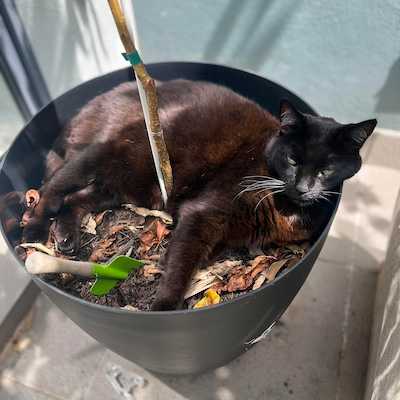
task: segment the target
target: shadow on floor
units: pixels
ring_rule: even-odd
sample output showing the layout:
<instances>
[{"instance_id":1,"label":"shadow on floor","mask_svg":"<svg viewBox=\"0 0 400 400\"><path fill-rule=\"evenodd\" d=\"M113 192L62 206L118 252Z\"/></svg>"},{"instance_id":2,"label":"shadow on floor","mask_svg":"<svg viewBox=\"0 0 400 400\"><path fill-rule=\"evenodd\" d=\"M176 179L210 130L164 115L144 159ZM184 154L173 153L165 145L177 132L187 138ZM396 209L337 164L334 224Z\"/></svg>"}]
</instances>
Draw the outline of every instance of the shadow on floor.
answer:
<instances>
[{"instance_id":1,"label":"shadow on floor","mask_svg":"<svg viewBox=\"0 0 400 400\"><path fill-rule=\"evenodd\" d=\"M316 399L333 400L339 398L361 398L364 388L367 369L369 342L377 277L377 271L358 268L354 271L340 264L317 261L306 283L279 323L267 338L227 365L198 375L175 377L162 374L153 374L156 378L187 399L196 400L234 400L246 398L253 399ZM360 246L353 242L356 254L362 254L362 258L370 263L374 263L374 256L368 253ZM348 239L329 238L331 244L339 249L347 245ZM349 393L351 397L336 397L338 393Z\"/></svg>"}]
</instances>

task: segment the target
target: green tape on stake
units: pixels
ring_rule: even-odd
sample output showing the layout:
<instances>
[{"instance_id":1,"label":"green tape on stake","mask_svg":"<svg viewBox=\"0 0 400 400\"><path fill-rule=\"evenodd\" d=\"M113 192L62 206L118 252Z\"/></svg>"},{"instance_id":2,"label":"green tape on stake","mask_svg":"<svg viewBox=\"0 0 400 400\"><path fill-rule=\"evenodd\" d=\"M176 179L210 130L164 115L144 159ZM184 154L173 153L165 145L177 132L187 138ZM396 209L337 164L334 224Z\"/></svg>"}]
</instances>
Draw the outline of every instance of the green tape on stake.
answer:
<instances>
[{"instance_id":1,"label":"green tape on stake","mask_svg":"<svg viewBox=\"0 0 400 400\"><path fill-rule=\"evenodd\" d=\"M133 65L137 65L142 63L142 61L137 51L136 50L130 53L122 53L123 57Z\"/></svg>"}]
</instances>

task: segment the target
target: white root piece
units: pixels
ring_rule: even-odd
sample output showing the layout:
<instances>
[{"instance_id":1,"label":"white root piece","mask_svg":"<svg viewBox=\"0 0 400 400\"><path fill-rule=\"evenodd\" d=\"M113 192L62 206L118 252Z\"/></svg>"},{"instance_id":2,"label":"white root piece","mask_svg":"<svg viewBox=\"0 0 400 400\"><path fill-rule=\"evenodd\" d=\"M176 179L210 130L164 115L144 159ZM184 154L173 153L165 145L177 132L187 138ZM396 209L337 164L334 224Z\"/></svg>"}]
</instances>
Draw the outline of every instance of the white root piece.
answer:
<instances>
[{"instance_id":1,"label":"white root piece","mask_svg":"<svg viewBox=\"0 0 400 400\"><path fill-rule=\"evenodd\" d=\"M27 256L25 263L27 271L32 274L55 273L69 273L82 276L89 277L93 276L92 269L94 263L77 261L68 260L51 256L40 252L35 252Z\"/></svg>"},{"instance_id":2,"label":"white root piece","mask_svg":"<svg viewBox=\"0 0 400 400\"><path fill-rule=\"evenodd\" d=\"M43 253L45 253L51 256L54 256L55 254L53 250L48 248L44 245L41 243L23 243L19 245L19 246L23 248L32 248L37 250Z\"/></svg>"}]
</instances>

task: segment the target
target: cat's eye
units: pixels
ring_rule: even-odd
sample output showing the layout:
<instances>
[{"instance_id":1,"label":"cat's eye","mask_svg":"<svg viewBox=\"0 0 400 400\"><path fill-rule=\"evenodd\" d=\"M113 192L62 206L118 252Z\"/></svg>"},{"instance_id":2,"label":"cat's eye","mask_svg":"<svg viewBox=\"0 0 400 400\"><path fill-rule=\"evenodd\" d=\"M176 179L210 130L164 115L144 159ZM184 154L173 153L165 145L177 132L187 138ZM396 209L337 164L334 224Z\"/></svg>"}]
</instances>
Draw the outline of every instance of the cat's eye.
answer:
<instances>
[{"instance_id":1,"label":"cat's eye","mask_svg":"<svg viewBox=\"0 0 400 400\"><path fill-rule=\"evenodd\" d=\"M326 170L322 170L318 172L317 176L320 178L327 177L330 173L330 171Z\"/></svg>"},{"instance_id":2,"label":"cat's eye","mask_svg":"<svg viewBox=\"0 0 400 400\"><path fill-rule=\"evenodd\" d=\"M287 156L288 163L293 166L296 166L297 164L297 163L294 159L289 156Z\"/></svg>"}]
</instances>

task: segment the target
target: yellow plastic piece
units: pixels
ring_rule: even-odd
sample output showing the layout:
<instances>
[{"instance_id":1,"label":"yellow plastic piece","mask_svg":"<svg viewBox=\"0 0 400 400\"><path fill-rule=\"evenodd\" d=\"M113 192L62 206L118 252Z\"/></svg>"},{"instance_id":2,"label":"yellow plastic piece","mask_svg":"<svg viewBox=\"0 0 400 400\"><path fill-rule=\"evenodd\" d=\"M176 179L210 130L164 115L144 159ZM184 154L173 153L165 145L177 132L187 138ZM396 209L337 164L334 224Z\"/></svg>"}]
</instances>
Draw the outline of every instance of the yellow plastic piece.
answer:
<instances>
[{"instance_id":1,"label":"yellow plastic piece","mask_svg":"<svg viewBox=\"0 0 400 400\"><path fill-rule=\"evenodd\" d=\"M204 292L204 294L203 298L196 303L193 308L200 308L219 303L221 299L219 295L216 291L212 289L209 289Z\"/></svg>"}]
</instances>

